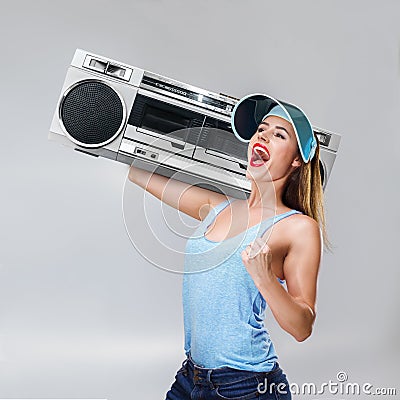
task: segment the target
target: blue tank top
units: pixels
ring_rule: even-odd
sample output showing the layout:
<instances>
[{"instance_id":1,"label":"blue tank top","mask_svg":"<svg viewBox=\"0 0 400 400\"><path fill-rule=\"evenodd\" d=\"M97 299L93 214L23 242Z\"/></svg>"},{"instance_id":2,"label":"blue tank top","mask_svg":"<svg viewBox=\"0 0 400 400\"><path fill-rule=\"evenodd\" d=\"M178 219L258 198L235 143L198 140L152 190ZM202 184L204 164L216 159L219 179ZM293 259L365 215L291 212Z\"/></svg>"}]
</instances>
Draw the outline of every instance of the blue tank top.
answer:
<instances>
[{"instance_id":1,"label":"blue tank top","mask_svg":"<svg viewBox=\"0 0 400 400\"><path fill-rule=\"evenodd\" d=\"M268 332L264 325L265 310L267 303L255 285L241 258L241 253L247 245L263 234L276 222L295 213L302 213L294 210L269 218L239 234L219 243L205 238L205 233L215 218L231 201L227 200L215 207L199 225L186 243L182 289L185 343L184 350L186 355L190 354L196 364L205 368L219 368L225 366L238 369L263 372L272 370L278 358Z\"/></svg>"}]
</instances>

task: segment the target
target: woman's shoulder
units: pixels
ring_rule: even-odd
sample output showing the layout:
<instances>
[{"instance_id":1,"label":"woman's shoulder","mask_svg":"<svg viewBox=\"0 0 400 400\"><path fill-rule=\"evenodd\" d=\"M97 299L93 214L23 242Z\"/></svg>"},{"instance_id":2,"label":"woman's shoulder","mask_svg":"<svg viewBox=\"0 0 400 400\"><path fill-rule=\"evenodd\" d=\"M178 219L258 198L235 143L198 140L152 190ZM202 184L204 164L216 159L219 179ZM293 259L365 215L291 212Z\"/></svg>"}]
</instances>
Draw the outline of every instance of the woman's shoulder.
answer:
<instances>
[{"instance_id":1,"label":"woman's shoulder","mask_svg":"<svg viewBox=\"0 0 400 400\"><path fill-rule=\"evenodd\" d=\"M303 252L309 252L309 250L319 246L320 230L317 221L305 214L291 212L285 217L279 220L271 231L267 230L264 234L264 237L268 240L268 244L274 254L280 255L283 261L290 253L294 253L298 251ZM315 250L310 250L310 255L313 251Z\"/></svg>"},{"instance_id":2,"label":"woman's shoulder","mask_svg":"<svg viewBox=\"0 0 400 400\"><path fill-rule=\"evenodd\" d=\"M318 223L315 219L300 211L295 209L288 209L288 213L293 212L287 220L289 221L290 219L290 224L293 228L302 229L315 229L315 226L319 228L319 224Z\"/></svg>"},{"instance_id":3,"label":"woman's shoulder","mask_svg":"<svg viewBox=\"0 0 400 400\"><path fill-rule=\"evenodd\" d=\"M286 218L287 222L287 227L286 231L288 235L292 241L298 241L304 239L305 237L312 238L319 237L321 232L320 226L317 221L313 218L305 214L299 212L297 213L293 213L290 218Z\"/></svg>"},{"instance_id":4,"label":"woman's shoulder","mask_svg":"<svg viewBox=\"0 0 400 400\"><path fill-rule=\"evenodd\" d=\"M309 235L315 232L319 232L320 228L318 223L315 219L300 211L295 209L290 208L286 208L281 210L279 214L283 217L279 225L283 232L294 239L300 235Z\"/></svg>"}]
</instances>

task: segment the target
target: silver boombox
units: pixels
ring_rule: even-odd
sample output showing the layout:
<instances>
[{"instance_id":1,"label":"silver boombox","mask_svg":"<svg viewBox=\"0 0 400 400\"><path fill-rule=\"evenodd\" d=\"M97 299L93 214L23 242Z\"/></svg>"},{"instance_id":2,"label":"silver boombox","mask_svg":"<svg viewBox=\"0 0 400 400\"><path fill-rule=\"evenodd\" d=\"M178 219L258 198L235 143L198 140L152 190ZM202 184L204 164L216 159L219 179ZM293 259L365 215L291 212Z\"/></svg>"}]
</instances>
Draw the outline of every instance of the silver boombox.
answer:
<instances>
[{"instance_id":1,"label":"silver boombox","mask_svg":"<svg viewBox=\"0 0 400 400\"><path fill-rule=\"evenodd\" d=\"M250 192L250 182L246 177L248 144L237 139L231 128L231 113L239 99L198 88L160 75L82 50L77 49L67 73L58 103L51 124L49 138L89 155L105 157L209 189L237 198L246 198ZM320 169L324 190L338 151L340 135L313 127L320 143Z\"/></svg>"}]
</instances>

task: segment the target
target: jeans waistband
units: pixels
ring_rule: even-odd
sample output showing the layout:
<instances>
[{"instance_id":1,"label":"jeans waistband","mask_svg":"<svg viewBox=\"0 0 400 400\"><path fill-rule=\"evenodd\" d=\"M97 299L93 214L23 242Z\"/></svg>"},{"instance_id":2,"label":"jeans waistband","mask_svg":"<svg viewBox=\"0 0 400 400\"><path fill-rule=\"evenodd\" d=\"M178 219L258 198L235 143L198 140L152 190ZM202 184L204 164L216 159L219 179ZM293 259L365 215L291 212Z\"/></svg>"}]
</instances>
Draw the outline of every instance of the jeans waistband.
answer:
<instances>
[{"instance_id":1,"label":"jeans waistband","mask_svg":"<svg viewBox=\"0 0 400 400\"><path fill-rule=\"evenodd\" d=\"M181 365L192 372L196 382L212 383L217 385L227 383L231 383L236 382L255 376L262 378L270 378L283 372L277 361L275 361L274 368L270 371L259 372L255 371L241 370L225 366L226 367L214 368L205 368L197 365L193 360L189 352L187 357Z\"/></svg>"}]
</instances>

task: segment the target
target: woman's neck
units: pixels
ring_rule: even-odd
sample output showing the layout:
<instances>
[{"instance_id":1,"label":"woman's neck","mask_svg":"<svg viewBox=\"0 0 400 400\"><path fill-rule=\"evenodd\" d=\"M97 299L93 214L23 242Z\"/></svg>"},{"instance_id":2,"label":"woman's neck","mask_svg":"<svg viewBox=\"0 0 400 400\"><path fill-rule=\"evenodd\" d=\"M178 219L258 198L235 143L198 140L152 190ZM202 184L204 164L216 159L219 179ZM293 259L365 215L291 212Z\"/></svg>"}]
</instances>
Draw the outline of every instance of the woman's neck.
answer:
<instances>
[{"instance_id":1,"label":"woman's neck","mask_svg":"<svg viewBox=\"0 0 400 400\"><path fill-rule=\"evenodd\" d=\"M280 184L280 182L264 182L260 183L253 180L251 182L251 191L250 195L247 200L248 207L255 209L267 209L276 210L288 208L283 204L282 200L283 184Z\"/></svg>"}]
</instances>

